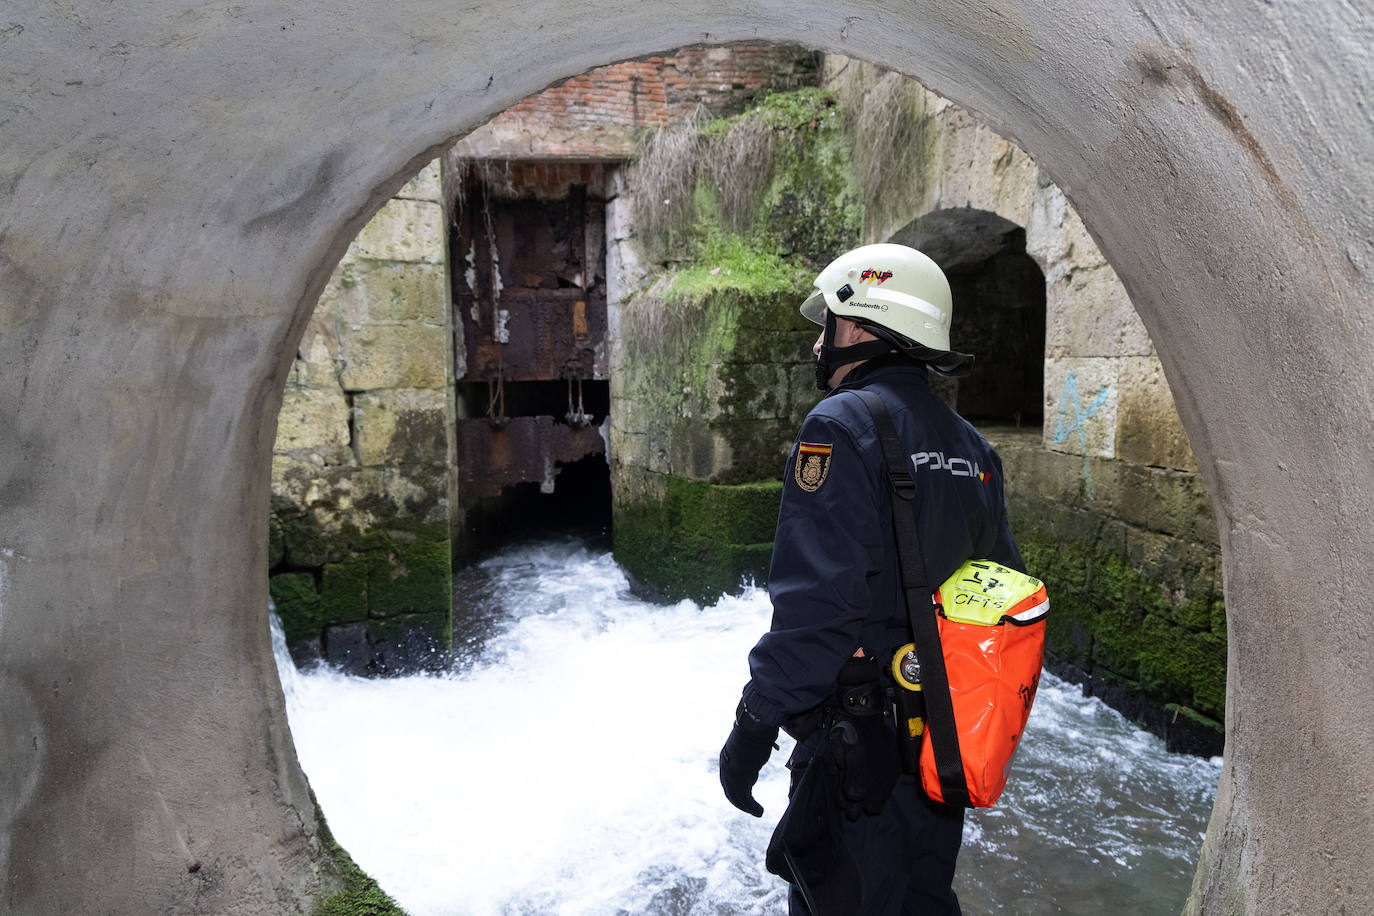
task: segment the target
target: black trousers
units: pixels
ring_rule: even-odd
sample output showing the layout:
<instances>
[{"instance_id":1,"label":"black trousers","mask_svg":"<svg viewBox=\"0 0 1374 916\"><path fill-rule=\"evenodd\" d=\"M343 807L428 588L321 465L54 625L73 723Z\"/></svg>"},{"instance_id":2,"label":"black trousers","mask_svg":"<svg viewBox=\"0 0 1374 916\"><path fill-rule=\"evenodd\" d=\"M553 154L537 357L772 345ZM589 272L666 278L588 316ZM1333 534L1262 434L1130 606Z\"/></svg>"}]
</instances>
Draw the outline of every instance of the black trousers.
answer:
<instances>
[{"instance_id":1,"label":"black trousers","mask_svg":"<svg viewBox=\"0 0 1374 916\"><path fill-rule=\"evenodd\" d=\"M952 886L957 856L961 845L964 816L963 809L932 802L925 796L915 775L903 775L881 813L844 824L844 842L859 872L862 893L858 912L864 916L960 916L961 910ZM796 886L792 886L789 902L790 916L812 916ZM795 765L792 775L794 786L802 773Z\"/></svg>"}]
</instances>

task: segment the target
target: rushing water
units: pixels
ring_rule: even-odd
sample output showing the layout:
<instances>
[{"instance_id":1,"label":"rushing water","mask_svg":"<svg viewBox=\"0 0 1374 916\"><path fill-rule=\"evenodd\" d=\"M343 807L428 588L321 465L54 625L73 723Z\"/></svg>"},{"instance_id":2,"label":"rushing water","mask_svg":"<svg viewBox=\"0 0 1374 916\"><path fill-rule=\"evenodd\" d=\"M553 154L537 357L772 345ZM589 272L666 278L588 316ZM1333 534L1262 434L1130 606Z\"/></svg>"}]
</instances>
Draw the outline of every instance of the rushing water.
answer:
<instances>
[{"instance_id":1,"label":"rushing water","mask_svg":"<svg viewBox=\"0 0 1374 916\"><path fill-rule=\"evenodd\" d=\"M785 801L787 741L765 770L755 795L767 809L761 821L738 812L723 800L715 760L747 673L746 653L769 622L767 594L752 588L703 608L689 602L664 607L635 599L611 558L570 539L513 547L460 575L459 595L478 611L455 634L457 661L451 673L369 681L319 667L298 674L276 638L291 727L301 760L334 833L361 865L414 916L462 914L785 914L785 886L763 869L763 849ZM1174 754L1100 703L1046 674L1010 784L997 808L968 816L957 886L965 914L1177 914L1186 896L1221 763Z\"/></svg>"}]
</instances>

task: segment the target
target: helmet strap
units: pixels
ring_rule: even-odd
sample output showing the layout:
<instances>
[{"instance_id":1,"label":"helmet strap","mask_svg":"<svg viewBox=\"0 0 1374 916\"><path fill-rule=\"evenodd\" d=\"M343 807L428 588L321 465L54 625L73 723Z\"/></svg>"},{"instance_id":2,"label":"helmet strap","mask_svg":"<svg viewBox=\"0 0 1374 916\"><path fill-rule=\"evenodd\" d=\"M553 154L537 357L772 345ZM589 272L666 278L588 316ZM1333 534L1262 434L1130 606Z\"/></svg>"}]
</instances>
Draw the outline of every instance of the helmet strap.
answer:
<instances>
[{"instance_id":1,"label":"helmet strap","mask_svg":"<svg viewBox=\"0 0 1374 916\"><path fill-rule=\"evenodd\" d=\"M881 339L863 342L840 348L833 346L837 327L836 315L827 311L826 323L820 353L816 367L816 378L817 388L825 393L832 390L828 380L834 372L845 365L861 362L891 352L893 348L892 344Z\"/></svg>"},{"instance_id":2,"label":"helmet strap","mask_svg":"<svg viewBox=\"0 0 1374 916\"><path fill-rule=\"evenodd\" d=\"M915 361L923 363L940 375L953 378L961 378L966 376L972 371L974 360L973 355L951 350L943 351L927 347L877 323L861 318L855 318L854 320L880 339L888 342L892 348Z\"/></svg>"}]
</instances>

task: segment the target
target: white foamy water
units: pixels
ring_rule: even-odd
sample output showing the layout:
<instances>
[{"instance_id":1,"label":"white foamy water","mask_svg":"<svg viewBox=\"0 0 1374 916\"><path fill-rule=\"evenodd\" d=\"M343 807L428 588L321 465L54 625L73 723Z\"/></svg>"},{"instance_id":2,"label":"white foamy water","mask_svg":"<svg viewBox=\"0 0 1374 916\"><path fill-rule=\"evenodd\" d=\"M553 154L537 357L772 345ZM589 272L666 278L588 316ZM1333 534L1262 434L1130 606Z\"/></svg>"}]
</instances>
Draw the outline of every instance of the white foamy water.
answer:
<instances>
[{"instance_id":1,"label":"white foamy water","mask_svg":"<svg viewBox=\"0 0 1374 916\"><path fill-rule=\"evenodd\" d=\"M299 755L334 834L361 865L414 916L512 914L785 914L786 887L763 869L763 851L786 797L786 736L755 791L766 812L762 821L735 811L721 796L715 761L747 673L747 652L770 622L766 593L750 588L704 609L687 601L667 607L637 600L610 557L569 540L514 547L460 576L459 592L477 611L454 631L458 661L452 673L381 680L354 678L321 667L296 673L276 633L290 722ZM957 886L966 913L1177 913L1187 891L1220 763L1164 753L1161 741L1138 731L1099 703L1046 676L1014 776L998 809L969 815Z\"/></svg>"}]
</instances>

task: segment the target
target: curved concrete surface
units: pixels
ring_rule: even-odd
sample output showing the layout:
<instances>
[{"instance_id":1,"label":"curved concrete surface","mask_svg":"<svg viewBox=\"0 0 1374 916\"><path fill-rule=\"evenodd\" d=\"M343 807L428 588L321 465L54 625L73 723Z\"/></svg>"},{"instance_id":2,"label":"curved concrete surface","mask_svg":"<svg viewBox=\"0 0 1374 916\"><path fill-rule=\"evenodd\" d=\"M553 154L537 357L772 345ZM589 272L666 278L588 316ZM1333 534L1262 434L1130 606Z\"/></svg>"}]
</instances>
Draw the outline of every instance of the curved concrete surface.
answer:
<instances>
[{"instance_id":1,"label":"curved concrete surface","mask_svg":"<svg viewBox=\"0 0 1374 916\"><path fill-rule=\"evenodd\" d=\"M1373 609L1362 575L1374 563L1372 258L1371 19L1366 0L1130 4L1124 0L758 0L752 3L573 0L454 4L438 0L207 4L168 0L116 4L17 0L0 12L0 801L0 910L17 913L281 913L303 908L331 887L319 875L312 806L287 732L264 619L268 457L286 370L299 333L332 265L366 219L441 142L555 80L603 63L691 43L759 37L833 50L905 71L971 109L1026 148L1067 192L1130 291L1158 347L1214 501L1223 537L1230 630L1229 755L1191 907L1204 913L1366 912L1373 895Z\"/></svg>"}]
</instances>

